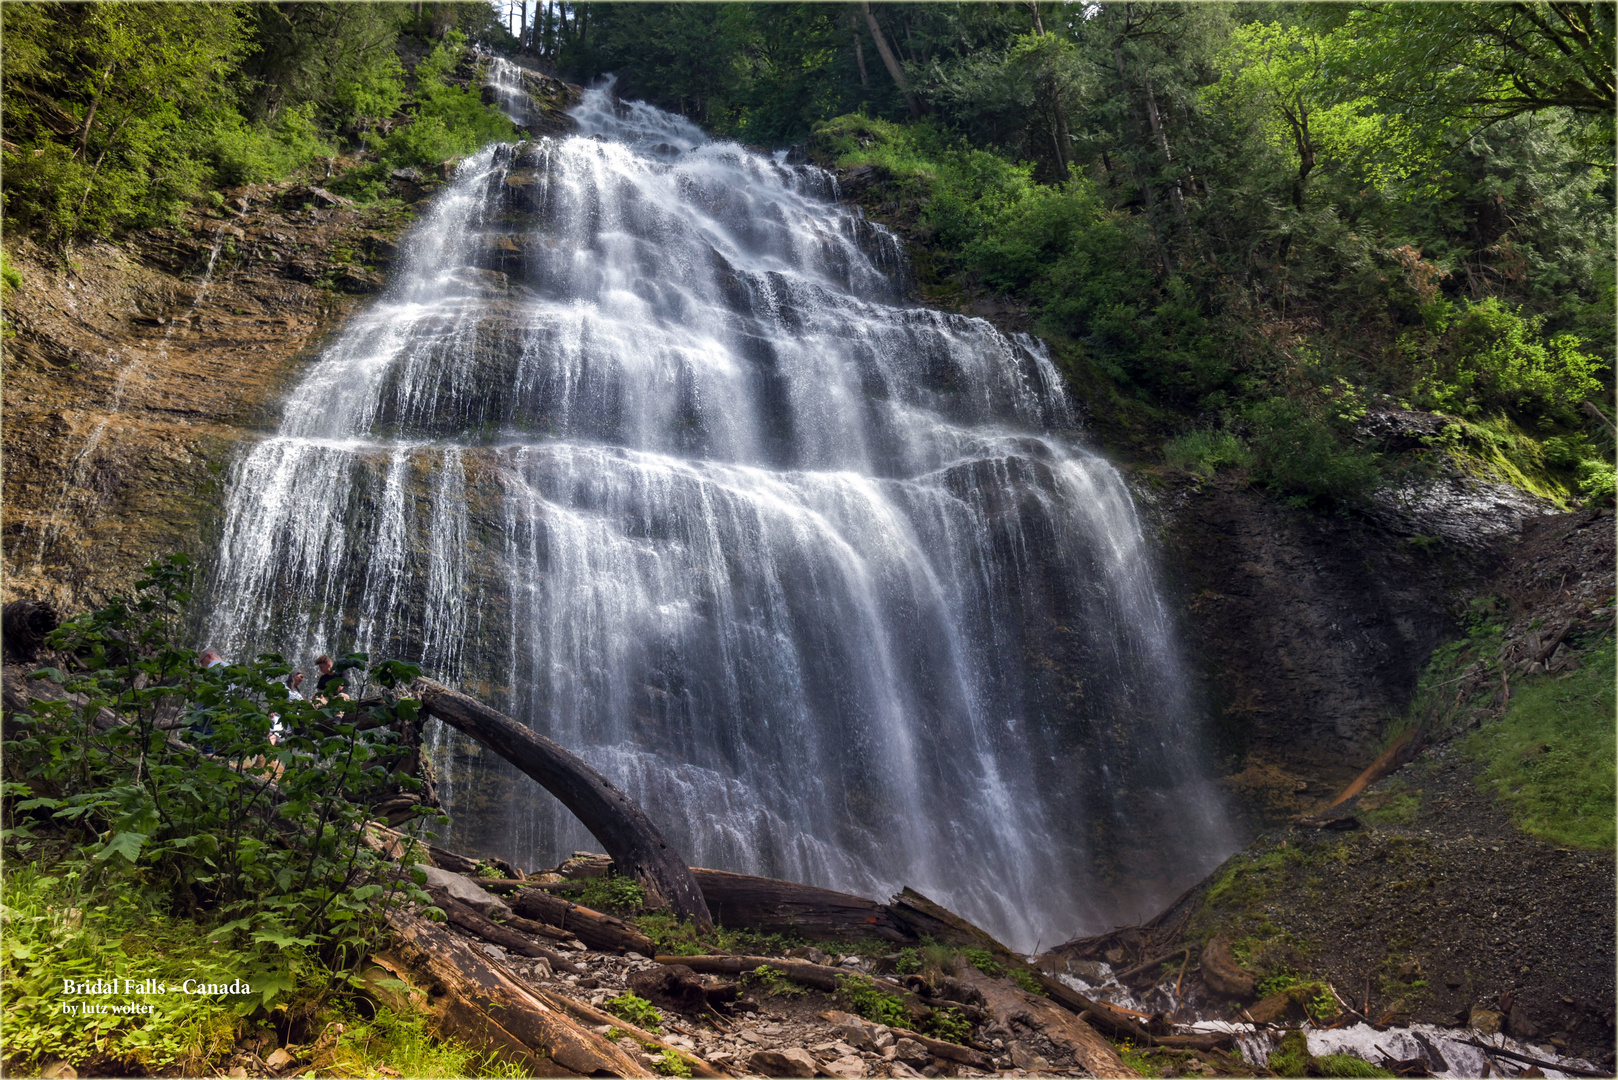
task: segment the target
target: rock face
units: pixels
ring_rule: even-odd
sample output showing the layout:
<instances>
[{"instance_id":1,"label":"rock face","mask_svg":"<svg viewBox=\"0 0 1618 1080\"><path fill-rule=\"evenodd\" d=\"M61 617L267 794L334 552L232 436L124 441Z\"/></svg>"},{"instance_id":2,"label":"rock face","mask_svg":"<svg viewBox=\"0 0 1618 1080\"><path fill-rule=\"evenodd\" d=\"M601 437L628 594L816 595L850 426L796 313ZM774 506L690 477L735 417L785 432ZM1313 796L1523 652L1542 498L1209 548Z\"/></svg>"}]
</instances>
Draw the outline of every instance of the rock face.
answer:
<instances>
[{"instance_id":1,"label":"rock face","mask_svg":"<svg viewBox=\"0 0 1618 1080\"><path fill-rule=\"evenodd\" d=\"M267 422L278 398L321 340L375 285L345 293L349 277L377 282L411 214L397 209L305 209L300 191L284 186L240 189L250 210L198 213L181 229L151 231L116 244L100 242L76 248L68 265L24 239L8 242L8 260L23 274L23 287L6 294L5 321L17 332L6 350L4 373L5 595L51 600L63 612L77 612L127 588L153 556L181 550L196 556L211 550L214 516L233 449Z\"/></svg>"},{"instance_id":2,"label":"rock face","mask_svg":"<svg viewBox=\"0 0 1618 1080\"><path fill-rule=\"evenodd\" d=\"M390 193L407 204L360 206L318 184L250 185L228 191L217 210L196 210L182 225L79 246L65 259L22 238L7 237L6 260L22 274L23 287L5 291L4 315L10 337L4 359L4 597L50 600L65 614L97 605L130 585L150 558L177 551L203 557L214 550L217 511L237 444L272 427L281 398L330 332L384 286L404 233L454 168L448 161L438 177L400 169L391 178ZM579 89L533 72L521 72L520 90L529 104L531 134L560 134L572 125L564 111L578 100ZM476 77L481 60L469 57L464 77Z\"/></svg>"},{"instance_id":3,"label":"rock face","mask_svg":"<svg viewBox=\"0 0 1618 1080\"><path fill-rule=\"evenodd\" d=\"M1539 508L1524 496L1508 500L1473 491L1462 499L1468 506L1486 499L1496 508L1469 531L1455 503L1433 495L1429 502L1445 511L1439 525L1423 519L1421 505L1390 503L1375 510L1376 518L1297 511L1247 485L1223 479L1207 483L1169 470L1143 470L1144 487L1155 488L1169 571L1183 598L1186 633L1200 668L1227 764L1237 775L1239 793L1273 813L1293 812L1342 786L1373 759L1387 721L1402 714L1430 651L1454 632L1451 607L1460 591L1497 565L1527 514Z\"/></svg>"}]
</instances>

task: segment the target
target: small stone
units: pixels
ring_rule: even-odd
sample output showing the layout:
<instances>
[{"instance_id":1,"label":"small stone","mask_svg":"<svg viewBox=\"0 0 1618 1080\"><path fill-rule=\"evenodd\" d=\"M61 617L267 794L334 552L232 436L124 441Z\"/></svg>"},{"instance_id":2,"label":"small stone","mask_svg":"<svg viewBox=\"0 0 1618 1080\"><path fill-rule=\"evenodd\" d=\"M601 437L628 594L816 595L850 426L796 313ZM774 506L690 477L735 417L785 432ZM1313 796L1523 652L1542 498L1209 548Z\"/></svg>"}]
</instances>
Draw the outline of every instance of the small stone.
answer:
<instances>
[{"instance_id":1,"label":"small stone","mask_svg":"<svg viewBox=\"0 0 1618 1080\"><path fill-rule=\"evenodd\" d=\"M745 1027L740 1030L739 1034L740 1038L750 1043L757 1044L762 1042L763 1038L757 1030L749 1027Z\"/></svg>"},{"instance_id":2,"label":"small stone","mask_svg":"<svg viewBox=\"0 0 1618 1080\"><path fill-rule=\"evenodd\" d=\"M626 960L637 962L645 962L647 958L637 952L629 951L624 954Z\"/></svg>"},{"instance_id":3,"label":"small stone","mask_svg":"<svg viewBox=\"0 0 1618 1080\"><path fill-rule=\"evenodd\" d=\"M1498 1034L1501 1030L1503 1014L1498 1011L1474 1006L1469 1013L1468 1026L1482 1034Z\"/></svg>"},{"instance_id":4,"label":"small stone","mask_svg":"<svg viewBox=\"0 0 1618 1080\"><path fill-rule=\"evenodd\" d=\"M42 1070L39 1075L47 1080L77 1080L78 1074L75 1068L64 1060L58 1059L47 1064Z\"/></svg>"},{"instance_id":5,"label":"small stone","mask_svg":"<svg viewBox=\"0 0 1618 1080\"><path fill-rule=\"evenodd\" d=\"M893 1077L919 1077L923 1074L900 1061L894 1061L888 1065L889 1075Z\"/></svg>"},{"instance_id":6,"label":"small stone","mask_svg":"<svg viewBox=\"0 0 1618 1080\"><path fill-rule=\"evenodd\" d=\"M823 1071L833 1077L852 1078L862 1078L868 1076L868 1067L866 1062L856 1053L839 1057L823 1066Z\"/></svg>"},{"instance_id":7,"label":"small stone","mask_svg":"<svg viewBox=\"0 0 1618 1080\"><path fill-rule=\"evenodd\" d=\"M265 1059L266 1066L273 1070L278 1070L295 1061L293 1056L284 1049L277 1049Z\"/></svg>"},{"instance_id":8,"label":"small stone","mask_svg":"<svg viewBox=\"0 0 1618 1080\"><path fill-rule=\"evenodd\" d=\"M924 1066L932 1057L925 1047L920 1043L908 1038L899 1038L893 1048L895 1057L899 1060L916 1067Z\"/></svg>"},{"instance_id":9,"label":"small stone","mask_svg":"<svg viewBox=\"0 0 1618 1080\"><path fill-rule=\"evenodd\" d=\"M814 1077L819 1070L818 1064L808 1052L799 1047L783 1050L761 1050L754 1053L748 1059L749 1066L759 1074L768 1077Z\"/></svg>"}]
</instances>

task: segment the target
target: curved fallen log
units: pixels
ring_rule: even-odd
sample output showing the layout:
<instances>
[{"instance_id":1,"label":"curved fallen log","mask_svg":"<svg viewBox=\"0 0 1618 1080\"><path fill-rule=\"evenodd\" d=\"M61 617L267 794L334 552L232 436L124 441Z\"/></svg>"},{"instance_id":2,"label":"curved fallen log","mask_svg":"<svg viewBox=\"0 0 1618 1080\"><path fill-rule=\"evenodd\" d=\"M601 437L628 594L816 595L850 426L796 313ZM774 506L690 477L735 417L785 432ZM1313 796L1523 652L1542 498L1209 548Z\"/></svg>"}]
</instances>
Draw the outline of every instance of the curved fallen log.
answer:
<instances>
[{"instance_id":1,"label":"curved fallen log","mask_svg":"<svg viewBox=\"0 0 1618 1080\"><path fill-rule=\"evenodd\" d=\"M702 931L712 930L712 919L702 893L688 865L670 845L644 811L595 769L560 745L491 708L428 678L417 678L407 692L421 701L423 711L462 731L512 763L556 796L603 845L621 872L633 877L646 889L648 905L669 908L678 918L694 920Z\"/></svg>"}]
</instances>

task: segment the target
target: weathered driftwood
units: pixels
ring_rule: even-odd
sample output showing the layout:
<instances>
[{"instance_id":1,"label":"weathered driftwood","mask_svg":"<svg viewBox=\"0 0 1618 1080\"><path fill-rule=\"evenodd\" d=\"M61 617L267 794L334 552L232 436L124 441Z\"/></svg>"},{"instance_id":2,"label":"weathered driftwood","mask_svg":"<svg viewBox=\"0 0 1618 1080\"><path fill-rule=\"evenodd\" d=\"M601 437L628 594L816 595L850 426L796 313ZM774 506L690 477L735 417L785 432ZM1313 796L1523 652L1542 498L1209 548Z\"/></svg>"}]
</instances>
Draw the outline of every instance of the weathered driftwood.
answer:
<instances>
[{"instance_id":1,"label":"weathered driftwood","mask_svg":"<svg viewBox=\"0 0 1618 1080\"><path fill-rule=\"evenodd\" d=\"M581 974L582 970L557 952L538 943L510 923L502 926L441 890L428 885L426 890L433 899L434 904L444 911L448 922L478 936L484 940L524 956L545 959L556 969ZM528 920L514 920L526 924Z\"/></svg>"},{"instance_id":2,"label":"weathered driftwood","mask_svg":"<svg viewBox=\"0 0 1618 1080\"><path fill-rule=\"evenodd\" d=\"M727 927L752 929L764 933L790 933L813 940L881 940L893 942L912 942L917 936L895 919L890 909L870 899L809 885L705 868L693 868L693 873L715 922Z\"/></svg>"},{"instance_id":3,"label":"weathered driftwood","mask_svg":"<svg viewBox=\"0 0 1618 1080\"><path fill-rule=\"evenodd\" d=\"M655 1044L664 1052L673 1054L685 1063L695 1077L708 1078L721 1078L729 1075L688 1051L670 1045L657 1036L635 1026L622 1018L606 1013L583 1002L560 995L553 995L557 1004L580 1021L593 1026L610 1025L619 1029L643 1044Z\"/></svg>"},{"instance_id":4,"label":"weathered driftwood","mask_svg":"<svg viewBox=\"0 0 1618 1080\"><path fill-rule=\"evenodd\" d=\"M527 889L510 898L510 906L518 916L554 926L571 934L592 948L620 952L635 952L649 956L655 948L651 940L616 917L589 909L536 889Z\"/></svg>"},{"instance_id":5,"label":"weathered driftwood","mask_svg":"<svg viewBox=\"0 0 1618 1080\"><path fill-rule=\"evenodd\" d=\"M577 1022L555 997L521 982L501 965L464 942L448 929L398 909L384 914L396 943L374 957L379 965L409 985L432 991L424 1000L440 1032L490 1050L523 1066L532 1075L649 1077L652 1073L619 1047ZM388 988L377 986L374 992L387 1002Z\"/></svg>"},{"instance_id":6,"label":"weathered driftwood","mask_svg":"<svg viewBox=\"0 0 1618 1080\"><path fill-rule=\"evenodd\" d=\"M650 906L667 906L678 918L694 920L702 931L712 929L712 918L691 870L644 812L602 774L558 744L485 705L427 678L418 678L408 691L422 702L423 711L457 728L517 766L558 798L604 846L621 873L634 877L645 889Z\"/></svg>"},{"instance_id":7,"label":"weathered driftwood","mask_svg":"<svg viewBox=\"0 0 1618 1080\"><path fill-rule=\"evenodd\" d=\"M1025 1022L1040 1029L1051 1042L1070 1051L1081 1067L1094 1076L1117 1077L1135 1077L1139 1074L1125 1066L1110 1042L1093 1028L1062 1007L1046 998L1026 992L1008 982L990 977L970 966L962 970L961 978L981 991L991 1012L1003 1021L1025 1013Z\"/></svg>"},{"instance_id":8,"label":"weathered driftwood","mask_svg":"<svg viewBox=\"0 0 1618 1080\"><path fill-rule=\"evenodd\" d=\"M891 1029L896 1036L911 1039L919 1043L935 1056L960 1063L982 1071L994 1071L994 1064L990 1057L969 1047L941 1040L910 1030L895 1027Z\"/></svg>"},{"instance_id":9,"label":"weathered driftwood","mask_svg":"<svg viewBox=\"0 0 1618 1080\"><path fill-rule=\"evenodd\" d=\"M829 993L839 990L838 979L861 973L801 960L742 955L709 955L705 956L657 956L655 961L661 964L686 966L696 973L738 976L751 972L762 965L779 971L794 982ZM914 998L913 994L904 987L885 979L872 979L875 985L894 994Z\"/></svg>"},{"instance_id":10,"label":"weathered driftwood","mask_svg":"<svg viewBox=\"0 0 1618 1080\"><path fill-rule=\"evenodd\" d=\"M1013 956L1009 949L986 932L911 888L907 887L891 899L887 907L890 917L916 937L927 937L943 943L975 948L984 948L1003 956Z\"/></svg>"}]
</instances>

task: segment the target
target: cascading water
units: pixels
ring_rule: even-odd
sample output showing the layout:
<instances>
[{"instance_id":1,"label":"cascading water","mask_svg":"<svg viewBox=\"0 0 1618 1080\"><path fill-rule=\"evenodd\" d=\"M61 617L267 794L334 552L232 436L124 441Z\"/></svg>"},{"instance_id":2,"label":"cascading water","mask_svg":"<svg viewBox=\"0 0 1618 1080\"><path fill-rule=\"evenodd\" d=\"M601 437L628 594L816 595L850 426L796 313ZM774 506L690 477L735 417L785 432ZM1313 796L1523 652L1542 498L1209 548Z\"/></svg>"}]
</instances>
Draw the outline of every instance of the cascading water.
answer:
<instances>
[{"instance_id":1,"label":"cascading water","mask_svg":"<svg viewBox=\"0 0 1618 1080\"><path fill-rule=\"evenodd\" d=\"M1197 762L1195 723L1131 498L1111 465L1079 446L1061 380L1040 342L905 302L903 251L892 235L835 202L831 177L709 140L685 120L593 90L575 111L580 135L489 149L466 161L415 235L392 291L347 327L290 397L279 431L235 467L213 591L209 642L236 655L271 649L296 657L351 648L411 659L576 750L637 798L692 863L801 880L880 897L909 884L1025 948L1138 914L1231 849ZM533 867L594 843L554 800L454 732L438 731L435 752L455 844Z\"/></svg>"}]
</instances>

